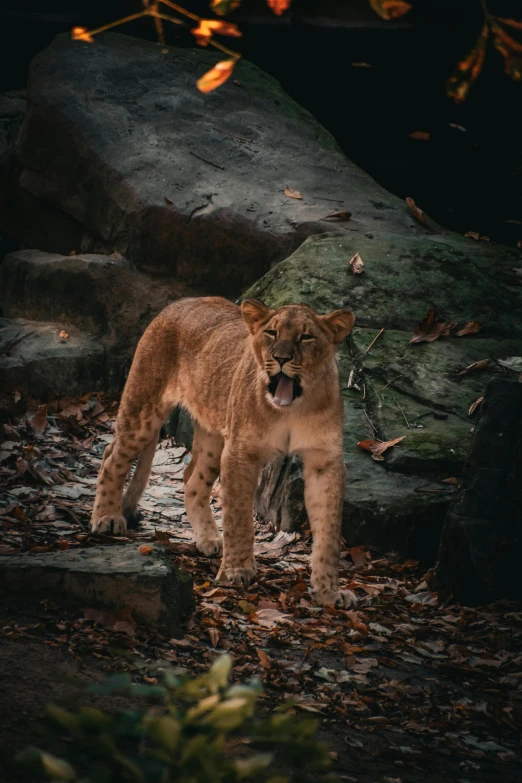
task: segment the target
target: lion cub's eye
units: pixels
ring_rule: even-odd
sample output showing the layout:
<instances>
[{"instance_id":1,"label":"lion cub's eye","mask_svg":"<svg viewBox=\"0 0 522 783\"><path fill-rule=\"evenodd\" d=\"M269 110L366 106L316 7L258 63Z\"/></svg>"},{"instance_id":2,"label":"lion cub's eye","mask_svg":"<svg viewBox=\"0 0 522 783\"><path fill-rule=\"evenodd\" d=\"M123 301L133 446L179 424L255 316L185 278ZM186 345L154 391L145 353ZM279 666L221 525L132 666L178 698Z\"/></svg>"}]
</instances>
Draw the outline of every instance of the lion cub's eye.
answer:
<instances>
[{"instance_id":1,"label":"lion cub's eye","mask_svg":"<svg viewBox=\"0 0 522 783\"><path fill-rule=\"evenodd\" d=\"M299 339L301 340L299 341L304 341L313 340L317 338L313 335L307 334L302 334Z\"/></svg>"},{"instance_id":2,"label":"lion cub's eye","mask_svg":"<svg viewBox=\"0 0 522 783\"><path fill-rule=\"evenodd\" d=\"M264 333L272 337L276 337L277 335L277 334L276 330L268 329L269 330L264 330Z\"/></svg>"}]
</instances>

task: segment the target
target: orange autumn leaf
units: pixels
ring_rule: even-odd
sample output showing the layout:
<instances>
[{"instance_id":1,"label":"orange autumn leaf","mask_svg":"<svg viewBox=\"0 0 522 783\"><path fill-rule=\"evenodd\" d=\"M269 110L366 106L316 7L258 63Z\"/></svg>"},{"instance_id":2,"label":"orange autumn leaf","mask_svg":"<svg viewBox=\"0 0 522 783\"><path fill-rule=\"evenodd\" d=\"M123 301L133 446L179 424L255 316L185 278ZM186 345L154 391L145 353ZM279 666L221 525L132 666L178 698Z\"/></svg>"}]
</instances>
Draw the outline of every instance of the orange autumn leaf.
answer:
<instances>
[{"instance_id":1,"label":"orange autumn leaf","mask_svg":"<svg viewBox=\"0 0 522 783\"><path fill-rule=\"evenodd\" d=\"M74 27L71 32L71 38L74 40L80 40L91 43L94 42L94 39L89 33L86 27Z\"/></svg>"},{"instance_id":2,"label":"orange autumn leaf","mask_svg":"<svg viewBox=\"0 0 522 783\"><path fill-rule=\"evenodd\" d=\"M149 545L141 545L140 544L139 549L140 554L145 555L150 555L152 552L152 547Z\"/></svg>"},{"instance_id":3,"label":"orange autumn leaf","mask_svg":"<svg viewBox=\"0 0 522 783\"><path fill-rule=\"evenodd\" d=\"M232 59L230 60L220 61L210 70L201 77L196 83L199 90L204 93L208 93L220 86L231 76L237 59Z\"/></svg>"},{"instance_id":4,"label":"orange autumn leaf","mask_svg":"<svg viewBox=\"0 0 522 783\"><path fill-rule=\"evenodd\" d=\"M430 140L432 135L428 132L420 131L416 131L409 134L410 138L412 138L416 140Z\"/></svg>"},{"instance_id":5,"label":"orange autumn leaf","mask_svg":"<svg viewBox=\"0 0 522 783\"><path fill-rule=\"evenodd\" d=\"M522 78L522 44L507 34L500 25L492 22L491 27L493 35L493 46L500 52L504 59L504 72L515 81L520 81Z\"/></svg>"},{"instance_id":6,"label":"orange autumn leaf","mask_svg":"<svg viewBox=\"0 0 522 783\"><path fill-rule=\"evenodd\" d=\"M260 661L261 665L264 669L271 669L272 660L264 650L260 648L255 648Z\"/></svg>"},{"instance_id":7,"label":"orange autumn leaf","mask_svg":"<svg viewBox=\"0 0 522 783\"><path fill-rule=\"evenodd\" d=\"M400 17L407 13L412 8L411 4L402 0L370 0L370 4L373 10L382 18L388 20Z\"/></svg>"},{"instance_id":8,"label":"orange autumn leaf","mask_svg":"<svg viewBox=\"0 0 522 783\"><path fill-rule=\"evenodd\" d=\"M408 207L412 213L415 218L420 222L424 224L425 222L425 216L423 211L418 207L416 205L415 201L411 197L407 197L405 200Z\"/></svg>"},{"instance_id":9,"label":"orange autumn leaf","mask_svg":"<svg viewBox=\"0 0 522 783\"><path fill-rule=\"evenodd\" d=\"M202 46L206 46L214 33L226 36L237 37L241 37L242 34L235 24L219 20L215 20L201 19L198 26L192 29L191 32L195 38L197 43Z\"/></svg>"},{"instance_id":10,"label":"orange autumn leaf","mask_svg":"<svg viewBox=\"0 0 522 783\"><path fill-rule=\"evenodd\" d=\"M237 8L239 7L241 0L211 0L210 6L215 13L221 16L227 15Z\"/></svg>"},{"instance_id":11,"label":"orange autumn leaf","mask_svg":"<svg viewBox=\"0 0 522 783\"><path fill-rule=\"evenodd\" d=\"M489 359L485 359L474 362L461 371L460 370L459 375L464 375L472 371L480 370L485 369L489 366Z\"/></svg>"},{"instance_id":12,"label":"orange autumn leaf","mask_svg":"<svg viewBox=\"0 0 522 783\"><path fill-rule=\"evenodd\" d=\"M364 263L358 251L351 259L349 263L350 268L353 274L360 274L364 273Z\"/></svg>"},{"instance_id":13,"label":"orange autumn leaf","mask_svg":"<svg viewBox=\"0 0 522 783\"><path fill-rule=\"evenodd\" d=\"M403 436L389 441L383 442L370 439L357 442L357 446L365 450L370 451L374 460L381 461L384 459L383 454L387 449L394 446L405 438L407 436Z\"/></svg>"},{"instance_id":14,"label":"orange autumn leaf","mask_svg":"<svg viewBox=\"0 0 522 783\"><path fill-rule=\"evenodd\" d=\"M352 213L349 211L343 210L339 210L341 211L336 211L331 213L320 219L322 221L332 220L347 221L351 219Z\"/></svg>"},{"instance_id":15,"label":"orange autumn leaf","mask_svg":"<svg viewBox=\"0 0 522 783\"><path fill-rule=\"evenodd\" d=\"M504 18L498 17L497 18L500 23L522 30L522 21Z\"/></svg>"},{"instance_id":16,"label":"orange autumn leaf","mask_svg":"<svg viewBox=\"0 0 522 783\"><path fill-rule=\"evenodd\" d=\"M463 60L459 61L453 74L448 81L446 87L446 93L450 97L457 103L464 101L467 97L471 87L476 80L482 69L485 58L490 29L488 24L484 24L480 34L473 47Z\"/></svg>"},{"instance_id":17,"label":"orange autumn leaf","mask_svg":"<svg viewBox=\"0 0 522 783\"><path fill-rule=\"evenodd\" d=\"M484 400L484 396L481 396L471 404L468 411L468 416L471 416L482 404Z\"/></svg>"},{"instance_id":18,"label":"orange autumn leaf","mask_svg":"<svg viewBox=\"0 0 522 783\"><path fill-rule=\"evenodd\" d=\"M215 648L217 645L221 636L220 631L216 628L212 628L208 629L208 634L210 638L212 646Z\"/></svg>"},{"instance_id":19,"label":"orange autumn leaf","mask_svg":"<svg viewBox=\"0 0 522 783\"><path fill-rule=\"evenodd\" d=\"M294 199L302 199L302 195L299 191L290 189L289 186L285 186L285 195L286 195Z\"/></svg>"},{"instance_id":20,"label":"orange autumn leaf","mask_svg":"<svg viewBox=\"0 0 522 783\"><path fill-rule=\"evenodd\" d=\"M442 336L449 336L452 329L456 326L456 322L444 322L440 320L438 314L434 309L430 309L424 319L415 327L414 336L410 339L409 344L415 344L423 342L432 342Z\"/></svg>"},{"instance_id":21,"label":"orange autumn leaf","mask_svg":"<svg viewBox=\"0 0 522 783\"><path fill-rule=\"evenodd\" d=\"M471 321L466 323L464 327L456 333L456 336L463 336L469 334L475 334L483 328L479 322Z\"/></svg>"},{"instance_id":22,"label":"orange autumn leaf","mask_svg":"<svg viewBox=\"0 0 522 783\"><path fill-rule=\"evenodd\" d=\"M267 0L268 7L272 10L274 14L278 15L282 15L290 6L291 0Z\"/></svg>"}]
</instances>

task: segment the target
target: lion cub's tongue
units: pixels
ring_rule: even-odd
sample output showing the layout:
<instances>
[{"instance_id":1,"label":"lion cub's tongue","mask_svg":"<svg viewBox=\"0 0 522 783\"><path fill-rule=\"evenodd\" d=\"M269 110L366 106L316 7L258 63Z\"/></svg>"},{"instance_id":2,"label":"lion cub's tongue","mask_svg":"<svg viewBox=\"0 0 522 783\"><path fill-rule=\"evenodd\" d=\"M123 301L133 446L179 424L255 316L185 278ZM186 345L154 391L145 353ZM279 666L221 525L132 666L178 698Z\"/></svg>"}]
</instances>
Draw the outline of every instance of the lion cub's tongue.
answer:
<instances>
[{"instance_id":1,"label":"lion cub's tongue","mask_svg":"<svg viewBox=\"0 0 522 783\"><path fill-rule=\"evenodd\" d=\"M281 372L274 397L274 402L280 406L287 406L291 404L293 400L293 379Z\"/></svg>"}]
</instances>

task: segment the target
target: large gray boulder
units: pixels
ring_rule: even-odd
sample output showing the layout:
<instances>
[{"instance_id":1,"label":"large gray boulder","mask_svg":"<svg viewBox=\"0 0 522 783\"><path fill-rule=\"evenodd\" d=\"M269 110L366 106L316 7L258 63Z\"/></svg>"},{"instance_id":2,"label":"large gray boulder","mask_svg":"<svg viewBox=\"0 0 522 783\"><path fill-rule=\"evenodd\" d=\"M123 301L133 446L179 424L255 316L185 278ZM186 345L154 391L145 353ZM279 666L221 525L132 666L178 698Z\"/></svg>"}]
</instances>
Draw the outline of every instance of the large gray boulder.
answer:
<instances>
[{"instance_id":1,"label":"large gray boulder","mask_svg":"<svg viewBox=\"0 0 522 783\"><path fill-rule=\"evenodd\" d=\"M348 474L343 523L344 533L351 543L373 544L432 562L438 547L443 521L456 487L442 481L462 474L472 437L474 418L468 414L471 404L483 395L488 380L507 372L496 360L522 355L522 283L514 269L520 261L516 251L445 233L416 238L381 233L373 239L360 235L311 237L291 257L273 269L246 293L275 307L285 303L305 302L320 312L347 306L354 309L358 322L348 343L340 349L339 366L345 401L345 458ZM265 472L257 497L257 513L288 529L303 521L305 515L299 460L277 460ZM448 322L479 321L484 327L476 334L409 345L414 329L432 307ZM403 436L407 437L378 462L355 444L365 439L389 440ZM348 262L357 251L365 263L365 273L353 275ZM489 367L460 375L461 370L482 359L490 359ZM369 352L368 347L383 327L384 331ZM347 387L351 375L359 389Z\"/></svg>"},{"instance_id":2,"label":"large gray boulder","mask_svg":"<svg viewBox=\"0 0 522 783\"><path fill-rule=\"evenodd\" d=\"M380 188L372 179L344 157L331 136L310 115L287 96L276 81L248 62L239 62L234 77L211 95L199 93L194 82L222 56L207 51L169 48L117 34L101 35L91 44L72 40L64 34L33 59L29 75L27 111L17 146L20 169L18 184L23 192L68 216L83 232L80 246L69 249L84 252L120 253L142 269L164 272L202 290L237 295L278 261L286 257L310 235L328 231L377 230L384 226L411 235L416 229L397 198ZM321 221L327 214L344 209L354 213L350 222ZM301 201L284 195L286 185L301 192ZM32 232L32 246L42 247Z\"/></svg>"}]
</instances>

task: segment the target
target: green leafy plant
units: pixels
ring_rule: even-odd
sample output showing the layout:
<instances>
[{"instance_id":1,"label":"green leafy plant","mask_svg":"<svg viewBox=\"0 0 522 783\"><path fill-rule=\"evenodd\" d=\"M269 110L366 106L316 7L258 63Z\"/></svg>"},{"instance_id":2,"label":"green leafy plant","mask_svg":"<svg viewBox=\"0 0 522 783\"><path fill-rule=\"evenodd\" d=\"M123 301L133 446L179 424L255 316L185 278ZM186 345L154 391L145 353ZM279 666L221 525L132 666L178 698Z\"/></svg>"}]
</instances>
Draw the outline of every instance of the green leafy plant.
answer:
<instances>
[{"instance_id":1,"label":"green leafy plant","mask_svg":"<svg viewBox=\"0 0 522 783\"><path fill-rule=\"evenodd\" d=\"M88 693L127 695L141 704L139 708L108 713L92 707L80 707L71 711L54 705L47 707L48 723L60 740L67 739L67 759L36 748L28 748L16 760L47 780L83 783L115 783L121 781L143 781L147 783L235 783L239 781L257 781L267 783L281 783L317 781L317 774L329 766L329 756L324 746L315 739L316 721L308 719L299 720L289 710L289 705L277 709L269 718L261 719L255 716L256 703L261 690L259 681L252 681L247 684L229 684L232 657L225 655L217 659L203 676L191 678L179 670L165 670L159 685L135 685L126 674L114 675L103 684L89 687Z\"/></svg>"}]
</instances>

